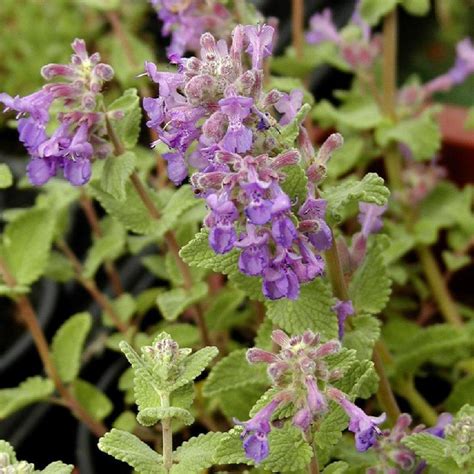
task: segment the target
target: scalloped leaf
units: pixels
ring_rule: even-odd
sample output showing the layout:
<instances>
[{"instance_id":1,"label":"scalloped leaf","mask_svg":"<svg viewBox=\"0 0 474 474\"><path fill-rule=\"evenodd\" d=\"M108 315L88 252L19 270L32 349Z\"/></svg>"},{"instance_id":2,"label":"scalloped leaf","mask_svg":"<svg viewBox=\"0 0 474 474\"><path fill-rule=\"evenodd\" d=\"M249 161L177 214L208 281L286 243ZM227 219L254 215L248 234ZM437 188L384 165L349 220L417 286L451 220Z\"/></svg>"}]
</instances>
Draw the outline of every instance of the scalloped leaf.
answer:
<instances>
[{"instance_id":1,"label":"scalloped leaf","mask_svg":"<svg viewBox=\"0 0 474 474\"><path fill-rule=\"evenodd\" d=\"M194 418L188 410L182 408L176 407L155 407L151 408L147 408L140 410L137 416L137 421L144 426L152 426L163 419L171 418L180 420L182 422L186 425L190 425L194 422Z\"/></svg>"},{"instance_id":2,"label":"scalloped leaf","mask_svg":"<svg viewBox=\"0 0 474 474\"><path fill-rule=\"evenodd\" d=\"M189 290L182 288L175 288L168 291L161 292L158 296L156 301L159 309L162 315L167 321L175 321L185 309L206 297L208 292L208 285L204 282L198 282Z\"/></svg>"}]
</instances>

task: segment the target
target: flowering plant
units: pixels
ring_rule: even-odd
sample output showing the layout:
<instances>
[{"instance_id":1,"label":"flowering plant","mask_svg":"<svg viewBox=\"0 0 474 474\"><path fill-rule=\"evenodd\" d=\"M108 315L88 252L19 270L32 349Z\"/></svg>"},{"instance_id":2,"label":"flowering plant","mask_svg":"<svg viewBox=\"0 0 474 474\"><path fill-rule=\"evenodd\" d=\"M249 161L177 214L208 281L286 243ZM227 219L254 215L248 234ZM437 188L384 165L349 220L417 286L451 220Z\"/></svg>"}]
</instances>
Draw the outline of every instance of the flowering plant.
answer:
<instances>
[{"instance_id":1,"label":"flowering plant","mask_svg":"<svg viewBox=\"0 0 474 474\"><path fill-rule=\"evenodd\" d=\"M119 460L138 473L198 473L224 469L244 472L377 473L468 472L473 469L472 308L450 292L450 278L471 267L470 251L474 224L472 186L458 190L435 159L441 142L435 111L427 102L438 92L457 86L474 73L473 46L468 38L458 44L455 63L448 72L424 84L413 81L396 88L394 59L397 3L418 15L425 2L359 1L346 27L339 29L330 10L315 13L304 36L302 1L292 1L293 47L277 58L278 22L264 17L244 1L151 0L147 14L166 46L158 59L134 27L144 8L127 2L86 0L77 3L104 27L91 42L75 38L72 58L42 66L43 86L21 97L11 90L0 93L0 104L16 129L29 161L20 173L1 164L0 185L8 192L18 189L33 197L29 206L6 210L0 248L0 292L30 333L44 369L0 390L0 419L25 416L25 407L44 401L56 411L67 409L82 425L79 440L92 435L106 469L116 472ZM314 103L305 74L324 61L354 75L350 90L338 93L339 105L324 99ZM80 456L34 471L43 458L19 462L12 444L0 440L0 472L70 473L77 463L82 473L92 469ZM42 326L43 283L80 293L79 304L69 297L56 328ZM450 388L436 397L420 385L427 373ZM445 275L432 245L443 246ZM381 34L372 30L378 20L384 21ZM318 61L306 63L308 53Z\"/></svg>"}]
</instances>

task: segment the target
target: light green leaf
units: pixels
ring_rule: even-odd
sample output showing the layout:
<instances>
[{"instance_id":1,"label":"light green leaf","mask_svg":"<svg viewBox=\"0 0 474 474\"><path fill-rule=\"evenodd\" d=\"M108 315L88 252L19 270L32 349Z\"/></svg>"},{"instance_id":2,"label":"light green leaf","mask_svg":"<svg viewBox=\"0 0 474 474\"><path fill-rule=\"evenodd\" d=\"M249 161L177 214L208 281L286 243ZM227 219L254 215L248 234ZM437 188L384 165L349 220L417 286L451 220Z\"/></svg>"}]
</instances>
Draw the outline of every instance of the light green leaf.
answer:
<instances>
[{"instance_id":1,"label":"light green leaf","mask_svg":"<svg viewBox=\"0 0 474 474\"><path fill-rule=\"evenodd\" d=\"M120 414L115 420L113 424L113 428L114 428L132 433L137 426L136 415L131 411L127 410Z\"/></svg>"},{"instance_id":2,"label":"light green leaf","mask_svg":"<svg viewBox=\"0 0 474 474\"><path fill-rule=\"evenodd\" d=\"M335 179L345 174L357 165L362 155L364 148L364 140L358 136L354 136L344 140L344 144L333 152L332 156L328 163L328 176Z\"/></svg>"},{"instance_id":3,"label":"light green leaf","mask_svg":"<svg viewBox=\"0 0 474 474\"><path fill-rule=\"evenodd\" d=\"M322 419L317 429L314 434L314 439L318 452L318 457L322 457L323 453L326 457L329 450L338 443L342 436L342 432L348 424L348 418L340 406L331 401L329 404L329 410Z\"/></svg>"},{"instance_id":4,"label":"light green leaf","mask_svg":"<svg viewBox=\"0 0 474 474\"><path fill-rule=\"evenodd\" d=\"M106 395L93 385L81 379L76 379L71 386L73 396L74 396L82 407L95 419L100 421L109 415L113 408L113 404Z\"/></svg>"},{"instance_id":5,"label":"light green leaf","mask_svg":"<svg viewBox=\"0 0 474 474\"><path fill-rule=\"evenodd\" d=\"M86 313L79 313L70 317L58 330L53 338L52 347L52 356L60 377L63 382L68 383L73 381L78 375L80 368L81 356L84 344L91 327L92 321L91 314Z\"/></svg>"},{"instance_id":6,"label":"light green leaf","mask_svg":"<svg viewBox=\"0 0 474 474\"><path fill-rule=\"evenodd\" d=\"M307 194L307 179L306 174L302 167L299 164L285 167L280 170L286 175L285 180L281 183L281 187L286 194L290 197L291 201L296 203L299 207L306 200Z\"/></svg>"},{"instance_id":7,"label":"light green leaf","mask_svg":"<svg viewBox=\"0 0 474 474\"><path fill-rule=\"evenodd\" d=\"M144 426L152 426L163 419L170 418L179 420L186 425L190 425L194 422L194 418L188 410L182 408L176 407L152 407L143 409L138 413L137 418L138 422Z\"/></svg>"},{"instance_id":8,"label":"light green leaf","mask_svg":"<svg viewBox=\"0 0 474 474\"><path fill-rule=\"evenodd\" d=\"M45 270L49 255L55 223L54 215L46 210L33 208L24 212L12 222L8 223L4 230L2 247L0 248L0 252L4 257L9 270L15 278L18 285L30 285L40 277Z\"/></svg>"},{"instance_id":9,"label":"light green leaf","mask_svg":"<svg viewBox=\"0 0 474 474\"><path fill-rule=\"evenodd\" d=\"M303 332L307 329L320 333L324 339L329 339L337 337L338 331L337 317L331 309L335 302L330 288L328 282L321 278L317 278L312 282L301 287L299 299L295 300L283 299L275 301L267 301L266 304L268 317L277 325L286 331L292 334L299 334Z\"/></svg>"},{"instance_id":10,"label":"light green leaf","mask_svg":"<svg viewBox=\"0 0 474 474\"><path fill-rule=\"evenodd\" d=\"M323 469L322 474L344 474L349 468L349 464L345 462L341 461L331 463Z\"/></svg>"},{"instance_id":11,"label":"light green leaf","mask_svg":"<svg viewBox=\"0 0 474 474\"><path fill-rule=\"evenodd\" d=\"M17 459L15 451L12 445L6 441L2 440L0 440L0 453L6 454L9 458L9 462L13 464L17 462Z\"/></svg>"},{"instance_id":12,"label":"light green leaf","mask_svg":"<svg viewBox=\"0 0 474 474\"><path fill-rule=\"evenodd\" d=\"M373 362L369 360L364 360L362 361L356 361L349 371L347 371L342 379L335 382L334 385L354 399L359 398L367 399L377 391L379 378L375 370Z\"/></svg>"},{"instance_id":13,"label":"light green leaf","mask_svg":"<svg viewBox=\"0 0 474 474\"><path fill-rule=\"evenodd\" d=\"M128 323L131 319L135 312L136 308L136 302L132 295L128 293L124 293L110 303L111 304L119 320L124 323ZM102 315L103 324L110 327L114 326L108 314L104 312Z\"/></svg>"},{"instance_id":14,"label":"light green leaf","mask_svg":"<svg viewBox=\"0 0 474 474\"><path fill-rule=\"evenodd\" d=\"M162 464L163 460L162 456L153 450L136 436L128 432L115 429L113 429L100 439L98 445L99 449L115 458L128 464L136 470L140 474L158 474L166 472Z\"/></svg>"},{"instance_id":15,"label":"light green leaf","mask_svg":"<svg viewBox=\"0 0 474 474\"><path fill-rule=\"evenodd\" d=\"M1 163L0 166L0 189L4 189L10 187L13 183L13 177L11 172L10 169L7 164Z\"/></svg>"},{"instance_id":16,"label":"light green leaf","mask_svg":"<svg viewBox=\"0 0 474 474\"><path fill-rule=\"evenodd\" d=\"M222 440L229 436L225 433L213 432L209 432L190 439L177 448L174 454L174 460L179 463L172 466L171 474L196 474L200 473L207 468L215 464L215 453Z\"/></svg>"},{"instance_id":17,"label":"light green leaf","mask_svg":"<svg viewBox=\"0 0 474 474\"><path fill-rule=\"evenodd\" d=\"M163 316L166 320L172 321L176 320L181 313L187 308L207 296L208 290L207 284L204 282L199 282L189 290L185 290L184 288L177 288L160 293L157 298L157 304Z\"/></svg>"},{"instance_id":18,"label":"light green leaf","mask_svg":"<svg viewBox=\"0 0 474 474\"><path fill-rule=\"evenodd\" d=\"M46 467L43 470L39 471L43 474L69 474L73 472L74 466L72 465L67 465L60 461L56 461L56 462L51 463Z\"/></svg>"},{"instance_id":19,"label":"light green leaf","mask_svg":"<svg viewBox=\"0 0 474 474\"><path fill-rule=\"evenodd\" d=\"M133 149L137 143L140 129L141 115L140 99L136 88L126 89L123 95L114 101L108 108L108 112L120 113L124 115L117 120L111 119L112 125L121 142L126 149ZM128 157L127 160L129 161L133 160L133 166L135 163L135 157L132 158ZM128 163L126 168L130 168L130 163ZM122 200L125 198L122 194ZM115 188L116 184L112 186Z\"/></svg>"},{"instance_id":20,"label":"light green leaf","mask_svg":"<svg viewBox=\"0 0 474 474\"><path fill-rule=\"evenodd\" d=\"M457 254L446 250L442 254L443 260L447 267L451 271L457 271L466 266L471 264L471 260L470 256L466 255Z\"/></svg>"},{"instance_id":21,"label":"light green leaf","mask_svg":"<svg viewBox=\"0 0 474 474\"><path fill-rule=\"evenodd\" d=\"M384 184L384 180L375 173L367 173L361 181L347 181L336 186L326 188L322 194L322 197L328 200L327 217L336 222L341 222L347 211L347 208L359 202L365 202L380 205L386 204L390 192Z\"/></svg>"},{"instance_id":22,"label":"light green leaf","mask_svg":"<svg viewBox=\"0 0 474 474\"><path fill-rule=\"evenodd\" d=\"M380 323L378 319L373 316L366 314L362 314L351 317L351 326L350 330L346 330L343 341L345 347L356 350L358 359L360 360L371 359L374 345L380 335Z\"/></svg>"},{"instance_id":23,"label":"light green leaf","mask_svg":"<svg viewBox=\"0 0 474 474\"><path fill-rule=\"evenodd\" d=\"M127 150L125 153L119 156L111 156L106 160L102 174L100 183L103 190L115 198L121 201L124 201L126 194L126 185L130 176L134 171L137 159L135 153Z\"/></svg>"},{"instance_id":24,"label":"light green leaf","mask_svg":"<svg viewBox=\"0 0 474 474\"><path fill-rule=\"evenodd\" d=\"M311 108L309 104L305 103L299 110L296 115L290 123L282 128L281 133L279 136L279 140L282 145L285 149L293 147L298 136L300 128L303 122Z\"/></svg>"},{"instance_id":25,"label":"light green leaf","mask_svg":"<svg viewBox=\"0 0 474 474\"><path fill-rule=\"evenodd\" d=\"M392 141L407 145L412 153L415 160L427 160L432 159L436 152L439 151L441 144L441 134L439 126L436 121L431 112L428 111L415 118L411 118L399 121L395 125L384 123L377 128L375 135L376 142L383 147L387 146Z\"/></svg>"},{"instance_id":26,"label":"light green leaf","mask_svg":"<svg viewBox=\"0 0 474 474\"><path fill-rule=\"evenodd\" d=\"M44 276L60 283L64 283L74 278L75 273L71 263L67 258L60 253L56 251L51 251L49 257L49 259L46 265L44 272Z\"/></svg>"},{"instance_id":27,"label":"light green leaf","mask_svg":"<svg viewBox=\"0 0 474 474\"><path fill-rule=\"evenodd\" d=\"M261 277L251 277L244 274L239 271L238 267L237 260L231 272L228 276L230 282L232 286L239 289L245 293L250 299L258 301L265 302L265 298L262 292L262 286Z\"/></svg>"},{"instance_id":28,"label":"light green leaf","mask_svg":"<svg viewBox=\"0 0 474 474\"><path fill-rule=\"evenodd\" d=\"M0 419L6 418L15 412L31 404L46 400L47 400L54 391L54 385L52 381L38 376L34 376L27 379L17 387L0 389Z\"/></svg>"},{"instance_id":29,"label":"light green leaf","mask_svg":"<svg viewBox=\"0 0 474 474\"><path fill-rule=\"evenodd\" d=\"M222 290L217 295L212 297L211 303L205 315L205 320L207 325L210 330L223 330L228 329L238 322L242 320L242 316L243 312L237 312L238 308L242 303L245 296L243 292L237 289L229 288L226 287Z\"/></svg>"},{"instance_id":30,"label":"light green leaf","mask_svg":"<svg viewBox=\"0 0 474 474\"><path fill-rule=\"evenodd\" d=\"M424 16L429 12L430 8L430 0L398 0L403 7L409 14L417 16Z\"/></svg>"},{"instance_id":31,"label":"light green leaf","mask_svg":"<svg viewBox=\"0 0 474 474\"><path fill-rule=\"evenodd\" d=\"M444 403L447 410L452 413L456 412L462 407L466 404L474 405L474 374L470 374L461 379L455 383L449 396Z\"/></svg>"},{"instance_id":32,"label":"light green leaf","mask_svg":"<svg viewBox=\"0 0 474 474\"><path fill-rule=\"evenodd\" d=\"M395 8L398 0L361 0L360 9L361 14L364 19L372 26L376 25L381 19L385 15Z\"/></svg>"},{"instance_id":33,"label":"light green leaf","mask_svg":"<svg viewBox=\"0 0 474 474\"><path fill-rule=\"evenodd\" d=\"M268 383L264 384L253 384L237 387L238 388L232 387L218 394L214 399L217 399L220 407L224 415L230 420L236 418L240 420L245 420L249 418L249 412L255 404L261 397L268 387Z\"/></svg>"},{"instance_id":34,"label":"light green leaf","mask_svg":"<svg viewBox=\"0 0 474 474\"><path fill-rule=\"evenodd\" d=\"M265 368L263 364L251 365L246 361L246 349L240 349L233 352L226 357L220 360L212 369L203 387L203 394L207 397L213 397L224 391L255 384L262 385L268 384L268 380Z\"/></svg>"},{"instance_id":35,"label":"light green leaf","mask_svg":"<svg viewBox=\"0 0 474 474\"><path fill-rule=\"evenodd\" d=\"M384 261L384 251L388 243L385 236L377 236L369 245L366 256L362 264L355 273L349 285L349 294L357 313L362 313L378 314L383 310L388 302L391 291L391 281L388 275L388 271Z\"/></svg>"}]
</instances>

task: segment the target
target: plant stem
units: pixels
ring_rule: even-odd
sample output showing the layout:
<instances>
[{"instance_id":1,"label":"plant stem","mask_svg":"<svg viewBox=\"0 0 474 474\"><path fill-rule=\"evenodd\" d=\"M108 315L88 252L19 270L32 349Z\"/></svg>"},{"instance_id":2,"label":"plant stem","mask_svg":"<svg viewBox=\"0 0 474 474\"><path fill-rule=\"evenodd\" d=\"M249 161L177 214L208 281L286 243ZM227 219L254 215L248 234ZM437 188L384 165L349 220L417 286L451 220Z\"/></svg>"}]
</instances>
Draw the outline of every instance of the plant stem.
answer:
<instances>
[{"instance_id":1,"label":"plant stem","mask_svg":"<svg viewBox=\"0 0 474 474\"><path fill-rule=\"evenodd\" d=\"M87 278L83 276L83 268L81 263L72 250L64 240L58 240L57 245L66 257L71 263L74 268L76 276L76 279L98 304L102 309L110 318L115 327L121 332L125 334L127 333L128 327L125 323L121 321L120 317L106 296L98 288L94 280Z\"/></svg>"},{"instance_id":2,"label":"plant stem","mask_svg":"<svg viewBox=\"0 0 474 474\"><path fill-rule=\"evenodd\" d=\"M305 438L308 443L311 447L313 455L312 456L310 463L308 465L308 473L311 474L319 474L319 466L316 449L315 450L313 435L312 437L311 429L309 429L305 434Z\"/></svg>"},{"instance_id":3,"label":"plant stem","mask_svg":"<svg viewBox=\"0 0 474 474\"><path fill-rule=\"evenodd\" d=\"M99 219L93 205L92 201L81 187L80 204L88 221L92 231L96 238L101 238L103 234ZM104 265L106 273L114 291L117 296L121 295L124 292L119 273L113 261L106 260Z\"/></svg>"},{"instance_id":4,"label":"plant stem","mask_svg":"<svg viewBox=\"0 0 474 474\"><path fill-rule=\"evenodd\" d=\"M49 346L43 331L39 323L35 312L28 297L22 295L16 301L21 316L31 334L44 368L47 375L53 382L58 392L61 396L63 400L77 418L87 425L91 432L99 437L105 434L107 430L105 426L100 422L92 418L84 409L75 398L67 387L63 383L59 375L49 350ZM13 289L16 285L16 281L14 277L10 272L5 261L0 256L0 271L6 284Z\"/></svg>"},{"instance_id":5,"label":"plant stem","mask_svg":"<svg viewBox=\"0 0 474 474\"><path fill-rule=\"evenodd\" d=\"M428 426L433 426L436 424L438 416L436 412L418 391L416 388L412 377L405 380L398 380L397 387L397 392L407 400L415 411L419 414L423 421Z\"/></svg>"},{"instance_id":6,"label":"plant stem","mask_svg":"<svg viewBox=\"0 0 474 474\"><path fill-rule=\"evenodd\" d=\"M165 418L161 420L162 432L162 452L164 467L167 472L171 470L173 463L173 444L171 424L171 418ZM161 406L164 408L168 408L170 405L169 395L162 393L160 397L161 399Z\"/></svg>"},{"instance_id":7,"label":"plant stem","mask_svg":"<svg viewBox=\"0 0 474 474\"><path fill-rule=\"evenodd\" d=\"M386 115L396 121L396 104L397 82L397 11L396 7L384 17L383 26L383 99L384 111Z\"/></svg>"},{"instance_id":8,"label":"plant stem","mask_svg":"<svg viewBox=\"0 0 474 474\"><path fill-rule=\"evenodd\" d=\"M163 236L168 248L172 254L183 277L184 289L189 291L193 286L193 278L189 267L181 258L179 254L180 248L173 231L167 231ZM161 216L159 211L137 173L135 171L131 174L130 178L135 190L145 206L151 218L158 220ZM200 332L201 338L204 345L211 345L211 343L204 317L204 313L201 306L198 302L190 308L192 312L197 326ZM106 124L108 135L111 140L114 147L114 153L118 156L124 152L124 148L114 130L108 119L106 117Z\"/></svg>"},{"instance_id":9,"label":"plant stem","mask_svg":"<svg viewBox=\"0 0 474 474\"><path fill-rule=\"evenodd\" d=\"M431 251L427 246L419 245L417 248L417 254L426 277L432 290L432 294L437 303L442 315L446 321L454 326L461 327L463 326L463 321L454 302L448 289L445 281L437 263Z\"/></svg>"},{"instance_id":10,"label":"plant stem","mask_svg":"<svg viewBox=\"0 0 474 474\"><path fill-rule=\"evenodd\" d=\"M387 414L393 424L401 413L397 403L388 379L383 362L383 353L389 352L380 341L375 344L373 352L373 360L375 368L380 380L377 396L379 402L383 409ZM329 250L325 254L326 263L330 279L335 296L342 301L347 301L349 296L337 249L336 242L333 235L333 244Z\"/></svg>"},{"instance_id":11,"label":"plant stem","mask_svg":"<svg viewBox=\"0 0 474 474\"><path fill-rule=\"evenodd\" d=\"M304 0L292 0L292 44L296 54L296 58L300 60L303 58L304 34Z\"/></svg>"}]
</instances>

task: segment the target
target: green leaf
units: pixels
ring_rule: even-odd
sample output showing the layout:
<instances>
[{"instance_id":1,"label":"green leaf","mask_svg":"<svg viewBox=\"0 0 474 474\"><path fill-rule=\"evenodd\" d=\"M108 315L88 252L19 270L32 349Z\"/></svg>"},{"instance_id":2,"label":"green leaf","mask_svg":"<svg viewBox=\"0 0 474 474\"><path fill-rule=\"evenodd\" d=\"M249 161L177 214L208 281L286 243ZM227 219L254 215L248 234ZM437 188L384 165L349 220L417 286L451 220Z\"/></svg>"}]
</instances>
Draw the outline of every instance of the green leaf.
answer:
<instances>
[{"instance_id":1,"label":"green leaf","mask_svg":"<svg viewBox=\"0 0 474 474\"><path fill-rule=\"evenodd\" d=\"M137 426L136 415L131 411L127 410L120 414L115 420L113 424L113 428L129 432L133 432Z\"/></svg>"},{"instance_id":2,"label":"green leaf","mask_svg":"<svg viewBox=\"0 0 474 474\"><path fill-rule=\"evenodd\" d=\"M179 420L186 425L190 425L194 422L194 418L188 410L182 408L176 407L150 407L142 410L138 413L137 418L138 422L144 426L152 426L162 419L171 418Z\"/></svg>"},{"instance_id":3,"label":"green leaf","mask_svg":"<svg viewBox=\"0 0 474 474\"><path fill-rule=\"evenodd\" d=\"M470 265L471 261L470 256L457 254L446 250L442 254L443 260L448 270L453 271L457 271L466 266Z\"/></svg>"},{"instance_id":4,"label":"green leaf","mask_svg":"<svg viewBox=\"0 0 474 474\"><path fill-rule=\"evenodd\" d=\"M214 366L205 382L203 389L203 394L207 397L214 397L220 393L230 389L234 390L245 386L258 384L263 385L268 384L268 380L264 364L250 365L246 359L246 349L239 349L231 353L226 357L222 359Z\"/></svg>"},{"instance_id":5,"label":"green leaf","mask_svg":"<svg viewBox=\"0 0 474 474\"><path fill-rule=\"evenodd\" d=\"M349 285L349 294L357 313L361 313L378 314L383 310L388 302L391 291L391 281L388 275L388 271L384 261L384 251L387 246L387 241L385 236L377 236L369 245L366 256L362 264L355 273Z\"/></svg>"},{"instance_id":6,"label":"green leaf","mask_svg":"<svg viewBox=\"0 0 474 474\"><path fill-rule=\"evenodd\" d=\"M328 163L328 176L335 179L345 174L355 167L361 158L364 148L364 140L358 136L357 136L347 138L342 146L334 151L331 158Z\"/></svg>"},{"instance_id":7,"label":"green leaf","mask_svg":"<svg viewBox=\"0 0 474 474\"><path fill-rule=\"evenodd\" d=\"M60 461L56 461L56 462L51 463L46 467L43 470L39 471L43 474L69 474L73 472L74 466L72 465L67 465Z\"/></svg>"},{"instance_id":8,"label":"green leaf","mask_svg":"<svg viewBox=\"0 0 474 474\"><path fill-rule=\"evenodd\" d=\"M331 463L323 469L322 474L344 474L349 468L349 464L345 462L341 461Z\"/></svg>"},{"instance_id":9,"label":"green leaf","mask_svg":"<svg viewBox=\"0 0 474 474\"><path fill-rule=\"evenodd\" d=\"M199 282L193 286L189 291L182 288L177 288L160 293L157 298L157 304L160 311L165 319L171 321L176 320L181 313L187 308L207 296L208 290L207 284L204 282Z\"/></svg>"},{"instance_id":10,"label":"green leaf","mask_svg":"<svg viewBox=\"0 0 474 474\"><path fill-rule=\"evenodd\" d=\"M290 197L291 201L296 203L299 207L306 199L307 195L307 179L306 174L302 167L299 164L285 167L281 170L286 176L284 181L282 182L281 187L286 194Z\"/></svg>"},{"instance_id":11,"label":"green leaf","mask_svg":"<svg viewBox=\"0 0 474 474\"><path fill-rule=\"evenodd\" d=\"M270 76L269 82L265 86L265 90L269 91L273 89L276 89L281 92L285 92L289 94L292 90L297 89L301 90L303 93L303 103L308 103L313 106L314 102L314 98L311 92L306 89L304 84L302 80L293 76L296 74L292 74L293 77L274 76Z\"/></svg>"},{"instance_id":12,"label":"green leaf","mask_svg":"<svg viewBox=\"0 0 474 474\"><path fill-rule=\"evenodd\" d=\"M402 443L417 454L420 457L426 461L429 465L441 470L441 472L450 473L458 472L456 463L450 458L446 456L446 451L449 443L443 439L427 433L417 433L403 438Z\"/></svg>"},{"instance_id":13,"label":"green leaf","mask_svg":"<svg viewBox=\"0 0 474 474\"><path fill-rule=\"evenodd\" d=\"M71 386L73 395L79 403L89 414L93 419L101 421L110 414L113 408L113 404L106 395L93 385L81 379L76 379Z\"/></svg>"},{"instance_id":14,"label":"green leaf","mask_svg":"<svg viewBox=\"0 0 474 474\"><path fill-rule=\"evenodd\" d=\"M136 302L132 295L128 293L124 293L110 303L111 304L119 320L124 323L128 323L130 321L136 310ZM103 324L110 327L114 326L108 314L104 312L102 315Z\"/></svg>"},{"instance_id":15,"label":"green leaf","mask_svg":"<svg viewBox=\"0 0 474 474\"><path fill-rule=\"evenodd\" d=\"M364 360L362 361L356 361L352 367L346 372L341 380L334 382L335 386L354 399L359 397L364 399L368 398L376 392L378 387L379 378L375 370L373 362L369 360Z\"/></svg>"},{"instance_id":16,"label":"green leaf","mask_svg":"<svg viewBox=\"0 0 474 474\"><path fill-rule=\"evenodd\" d=\"M253 384L237 387L238 388L232 387L227 390L220 392L218 396L214 398L218 400L220 408L225 416L230 420L236 418L240 420L244 420L249 418L249 412L268 387L268 383L264 384Z\"/></svg>"},{"instance_id":17,"label":"green leaf","mask_svg":"<svg viewBox=\"0 0 474 474\"><path fill-rule=\"evenodd\" d=\"M213 346L208 346L197 351L186 357L183 362L183 366L178 378L171 388L173 391L189 383L199 376L209 364L211 360L215 358L220 350Z\"/></svg>"},{"instance_id":18,"label":"green leaf","mask_svg":"<svg viewBox=\"0 0 474 474\"><path fill-rule=\"evenodd\" d=\"M124 114L118 119L111 119L112 125L122 144L127 149L133 149L137 143L140 129L141 115L140 99L136 88L126 89L123 95L114 101L108 108L109 116L112 116L111 112ZM128 157L127 169L131 166L129 161L133 160L133 166L135 163L135 158ZM122 194L122 200L125 198ZM115 183L114 188L117 187Z\"/></svg>"},{"instance_id":19,"label":"green leaf","mask_svg":"<svg viewBox=\"0 0 474 474\"><path fill-rule=\"evenodd\" d=\"M105 162L100 184L103 190L115 198L121 201L124 201L126 197L126 185L135 168L137 158L134 152L127 151L119 156L110 156Z\"/></svg>"},{"instance_id":20,"label":"green leaf","mask_svg":"<svg viewBox=\"0 0 474 474\"><path fill-rule=\"evenodd\" d=\"M119 221L128 229L138 234L152 234L158 230L158 221L151 218L148 210L133 187L131 183L127 183L125 187L125 198L126 206L123 201L117 199L103 190L97 181L91 181L89 188L94 196L100 203L107 213ZM153 202L157 203L158 199L155 193L149 189L146 190Z\"/></svg>"},{"instance_id":21,"label":"green leaf","mask_svg":"<svg viewBox=\"0 0 474 474\"><path fill-rule=\"evenodd\" d=\"M13 183L13 177L9 167L5 164L3 163L1 164L0 165L0 189L4 189L10 187Z\"/></svg>"},{"instance_id":22,"label":"green leaf","mask_svg":"<svg viewBox=\"0 0 474 474\"><path fill-rule=\"evenodd\" d=\"M95 8L101 11L105 11L114 10L119 8L120 2L119 0L75 0L77 3L85 5L89 7Z\"/></svg>"},{"instance_id":23,"label":"green leaf","mask_svg":"<svg viewBox=\"0 0 474 474\"><path fill-rule=\"evenodd\" d=\"M52 356L60 377L63 382L68 383L73 381L78 375L80 368L81 356L84 344L91 327L92 322L92 318L90 314L86 313L79 313L70 317L58 330L53 338L52 347Z\"/></svg>"},{"instance_id":24,"label":"green leaf","mask_svg":"<svg viewBox=\"0 0 474 474\"><path fill-rule=\"evenodd\" d=\"M362 314L350 318L351 326L350 330L346 330L343 341L345 347L356 350L358 359L360 360L371 359L373 348L380 335L380 323L378 319L370 315Z\"/></svg>"},{"instance_id":25,"label":"green leaf","mask_svg":"<svg viewBox=\"0 0 474 474\"><path fill-rule=\"evenodd\" d=\"M340 440L342 436L342 432L346 427L348 422L348 418L342 408L331 401L329 404L329 410L322 419L317 429L314 434L314 439L318 452L318 457L322 457L323 452L326 455Z\"/></svg>"},{"instance_id":26,"label":"green leaf","mask_svg":"<svg viewBox=\"0 0 474 474\"><path fill-rule=\"evenodd\" d=\"M415 16L424 16L429 12L430 8L430 0L398 0L399 2L408 13Z\"/></svg>"},{"instance_id":27,"label":"green leaf","mask_svg":"<svg viewBox=\"0 0 474 474\"><path fill-rule=\"evenodd\" d=\"M17 463L17 459L15 451L12 445L6 441L2 440L0 440L0 453L6 454L8 456L9 460L10 463L13 464Z\"/></svg>"},{"instance_id":28,"label":"green leaf","mask_svg":"<svg viewBox=\"0 0 474 474\"><path fill-rule=\"evenodd\" d=\"M347 211L348 207L359 202L373 203L378 205L382 205L386 204L390 192L384 184L384 180L375 173L367 173L361 181L347 181L336 186L326 188L322 194L322 197L328 200L327 217L336 222L341 222Z\"/></svg>"},{"instance_id":29,"label":"green leaf","mask_svg":"<svg viewBox=\"0 0 474 474\"><path fill-rule=\"evenodd\" d=\"M385 15L395 8L398 0L361 0L360 9L361 14L364 20L365 20L372 26L376 25L381 19Z\"/></svg>"},{"instance_id":30,"label":"green leaf","mask_svg":"<svg viewBox=\"0 0 474 474\"><path fill-rule=\"evenodd\" d=\"M3 239L3 243L0 252L4 257L9 270L14 277L18 285L30 285L40 277L45 270L49 255L55 223L54 215L46 210L33 208L24 212L12 222L8 223L4 230Z\"/></svg>"},{"instance_id":31,"label":"green leaf","mask_svg":"<svg viewBox=\"0 0 474 474\"><path fill-rule=\"evenodd\" d=\"M238 312L238 308L242 303L245 297L244 293L240 290L226 287L213 297L209 307L206 312L205 317L206 324L210 330L223 330L228 329L234 325L237 322L241 321L243 312Z\"/></svg>"},{"instance_id":32,"label":"green leaf","mask_svg":"<svg viewBox=\"0 0 474 474\"><path fill-rule=\"evenodd\" d=\"M88 251L87 257L83 266L83 275L87 278L93 278L101 264L108 260L112 261L121 256L125 248L126 240L126 231L120 222L110 217L107 217L101 221L102 236L95 239Z\"/></svg>"},{"instance_id":33,"label":"green leaf","mask_svg":"<svg viewBox=\"0 0 474 474\"><path fill-rule=\"evenodd\" d=\"M171 474L187 474L200 473L207 468L215 464L215 454L222 440L229 436L225 433L213 432L209 432L190 439L177 448L174 454L174 460L179 463L172 466Z\"/></svg>"},{"instance_id":34,"label":"green leaf","mask_svg":"<svg viewBox=\"0 0 474 474\"><path fill-rule=\"evenodd\" d=\"M444 403L444 405L448 411L453 413L458 411L460 408L466 404L474 405L474 374L470 374L455 383L449 396Z\"/></svg>"},{"instance_id":35,"label":"green leaf","mask_svg":"<svg viewBox=\"0 0 474 474\"><path fill-rule=\"evenodd\" d=\"M392 141L407 145L412 153L415 160L427 160L432 159L435 153L439 151L441 144L441 134L439 126L436 121L431 112L428 111L415 118L411 118L399 121L395 125L384 123L377 128L375 135L376 142L383 147L387 146Z\"/></svg>"},{"instance_id":36,"label":"green leaf","mask_svg":"<svg viewBox=\"0 0 474 474\"><path fill-rule=\"evenodd\" d=\"M136 436L128 432L115 429L113 429L100 439L98 445L99 449L115 458L128 464L136 470L140 474L158 474L166 472L162 466L163 460L162 456L153 450Z\"/></svg>"},{"instance_id":37,"label":"green leaf","mask_svg":"<svg viewBox=\"0 0 474 474\"><path fill-rule=\"evenodd\" d=\"M15 412L31 404L46 400L47 400L54 391L54 385L52 381L38 376L34 376L27 379L17 387L0 389L0 419L6 418Z\"/></svg>"},{"instance_id":38,"label":"green leaf","mask_svg":"<svg viewBox=\"0 0 474 474\"><path fill-rule=\"evenodd\" d=\"M56 251L49 252L50 253L48 262L44 271L44 276L60 283L64 283L74 278L75 273L72 265L70 261L64 256L60 253Z\"/></svg>"},{"instance_id":39,"label":"green leaf","mask_svg":"<svg viewBox=\"0 0 474 474\"><path fill-rule=\"evenodd\" d=\"M301 287L299 299L295 300L283 299L275 301L267 301L266 304L268 317L277 325L286 331L292 334L299 334L303 332L307 329L320 333L324 339L329 339L337 337L338 329L337 318L332 308L335 302L330 288L328 282L321 278L317 278L312 282Z\"/></svg>"},{"instance_id":40,"label":"green leaf","mask_svg":"<svg viewBox=\"0 0 474 474\"><path fill-rule=\"evenodd\" d=\"M309 104L305 103L299 110L296 115L290 123L282 128L279 138L280 143L287 149L289 147L293 147L297 138L299 134L300 128L303 122L311 108Z\"/></svg>"}]
</instances>

